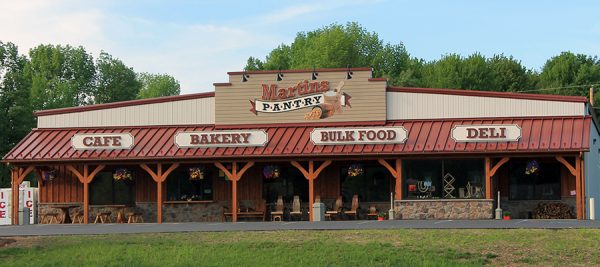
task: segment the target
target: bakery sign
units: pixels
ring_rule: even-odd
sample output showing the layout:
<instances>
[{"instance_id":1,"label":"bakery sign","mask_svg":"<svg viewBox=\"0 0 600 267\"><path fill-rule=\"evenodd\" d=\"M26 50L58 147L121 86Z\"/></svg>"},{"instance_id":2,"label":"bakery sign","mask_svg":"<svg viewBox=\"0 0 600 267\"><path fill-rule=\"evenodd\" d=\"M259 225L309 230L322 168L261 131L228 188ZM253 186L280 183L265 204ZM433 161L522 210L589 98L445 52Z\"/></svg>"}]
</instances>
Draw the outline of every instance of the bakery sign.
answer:
<instances>
[{"instance_id":1,"label":"bakery sign","mask_svg":"<svg viewBox=\"0 0 600 267\"><path fill-rule=\"evenodd\" d=\"M350 100L351 96L343 92L344 81L340 81L335 88L331 89L329 81L319 81L309 82L305 80L295 85L287 87L280 87L276 84L262 84L262 97L259 99L250 100L251 107L250 111L256 115L260 113L278 113L292 111L302 109L311 109L303 115L306 120L318 120L328 118L338 114L342 114L345 108L351 108Z\"/></svg>"},{"instance_id":2,"label":"bakery sign","mask_svg":"<svg viewBox=\"0 0 600 267\"><path fill-rule=\"evenodd\" d=\"M71 139L71 143L72 147L76 150L116 150L131 149L134 144L134 137L129 133L102 133L100 134L75 134Z\"/></svg>"},{"instance_id":3,"label":"bakery sign","mask_svg":"<svg viewBox=\"0 0 600 267\"><path fill-rule=\"evenodd\" d=\"M200 131L180 132L175 135L175 143L178 147L189 148L221 147L250 147L254 146L257 147L266 145L268 138L267 133L263 130L251 130L239 131Z\"/></svg>"},{"instance_id":4,"label":"bakery sign","mask_svg":"<svg viewBox=\"0 0 600 267\"><path fill-rule=\"evenodd\" d=\"M518 141L521 136L521 128L515 124L493 124L489 125L457 125L452 128L452 138L457 142L509 142Z\"/></svg>"},{"instance_id":5,"label":"bakery sign","mask_svg":"<svg viewBox=\"0 0 600 267\"><path fill-rule=\"evenodd\" d=\"M408 133L404 127L397 127L353 128L315 128L311 133L310 137L312 142L316 145L330 145L353 144L390 144L405 143Z\"/></svg>"}]
</instances>

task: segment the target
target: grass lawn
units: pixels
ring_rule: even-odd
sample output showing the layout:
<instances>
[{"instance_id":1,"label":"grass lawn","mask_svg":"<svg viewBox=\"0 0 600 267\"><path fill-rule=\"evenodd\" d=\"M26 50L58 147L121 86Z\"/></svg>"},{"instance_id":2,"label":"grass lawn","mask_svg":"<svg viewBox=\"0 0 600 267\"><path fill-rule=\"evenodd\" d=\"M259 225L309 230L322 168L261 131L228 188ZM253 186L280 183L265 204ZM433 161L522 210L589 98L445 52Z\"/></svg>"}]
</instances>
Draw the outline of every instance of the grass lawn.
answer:
<instances>
[{"instance_id":1,"label":"grass lawn","mask_svg":"<svg viewBox=\"0 0 600 267\"><path fill-rule=\"evenodd\" d=\"M189 266L194 265L215 266L409 266L552 265L600 265L600 229L540 230L523 229L513 230L453 230L358 230L336 231L284 231L262 232L211 232L132 234L85 236L25 237L13 238L16 242L5 244L0 250L0 262L2 266L85 265L120 266L161 266L168 265Z\"/></svg>"}]
</instances>

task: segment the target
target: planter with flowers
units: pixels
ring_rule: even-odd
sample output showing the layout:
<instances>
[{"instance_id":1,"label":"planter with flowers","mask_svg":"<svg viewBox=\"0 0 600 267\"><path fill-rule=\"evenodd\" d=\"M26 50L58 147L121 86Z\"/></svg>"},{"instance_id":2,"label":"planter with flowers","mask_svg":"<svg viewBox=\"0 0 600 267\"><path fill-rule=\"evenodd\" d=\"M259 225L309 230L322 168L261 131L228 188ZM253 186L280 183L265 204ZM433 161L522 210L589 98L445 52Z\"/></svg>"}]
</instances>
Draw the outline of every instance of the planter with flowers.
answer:
<instances>
[{"instance_id":1,"label":"planter with flowers","mask_svg":"<svg viewBox=\"0 0 600 267\"><path fill-rule=\"evenodd\" d=\"M503 214L503 220L511 220L511 213L509 211L505 211Z\"/></svg>"},{"instance_id":2,"label":"planter with flowers","mask_svg":"<svg viewBox=\"0 0 600 267\"><path fill-rule=\"evenodd\" d=\"M279 177L280 175L280 170L279 166L275 165L268 165L264 167L263 172L263 176L267 179L275 179Z\"/></svg>"},{"instance_id":3,"label":"planter with flowers","mask_svg":"<svg viewBox=\"0 0 600 267\"><path fill-rule=\"evenodd\" d=\"M192 181L199 181L204 179L206 174L206 172L204 168L199 167L195 167L193 168L189 168L189 180Z\"/></svg>"},{"instance_id":4,"label":"planter with flowers","mask_svg":"<svg viewBox=\"0 0 600 267\"><path fill-rule=\"evenodd\" d=\"M384 221L386 219L387 215L385 212L379 212L377 215L377 220L380 221Z\"/></svg>"},{"instance_id":5,"label":"planter with flowers","mask_svg":"<svg viewBox=\"0 0 600 267\"><path fill-rule=\"evenodd\" d=\"M119 168L121 169L116 169L113 175L113 179L116 181L122 181L128 183L133 181L133 177L132 172L124 168Z\"/></svg>"},{"instance_id":6,"label":"planter with flowers","mask_svg":"<svg viewBox=\"0 0 600 267\"><path fill-rule=\"evenodd\" d=\"M42 179L45 181L51 181L55 179L56 177L56 170L44 170L42 174Z\"/></svg>"},{"instance_id":7,"label":"planter with flowers","mask_svg":"<svg viewBox=\"0 0 600 267\"><path fill-rule=\"evenodd\" d=\"M348 168L348 169L347 173L349 177L353 177L362 176L364 173L364 169L362 165L358 163L352 163Z\"/></svg>"},{"instance_id":8,"label":"planter with flowers","mask_svg":"<svg viewBox=\"0 0 600 267\"><path fill-rule=\"evenodd\" d=\"M535 160L532 160L528 162L525 169L525 174L528 175L535 175L539 174L540 167L539 163Z\"/></svg>"}]
</instances>

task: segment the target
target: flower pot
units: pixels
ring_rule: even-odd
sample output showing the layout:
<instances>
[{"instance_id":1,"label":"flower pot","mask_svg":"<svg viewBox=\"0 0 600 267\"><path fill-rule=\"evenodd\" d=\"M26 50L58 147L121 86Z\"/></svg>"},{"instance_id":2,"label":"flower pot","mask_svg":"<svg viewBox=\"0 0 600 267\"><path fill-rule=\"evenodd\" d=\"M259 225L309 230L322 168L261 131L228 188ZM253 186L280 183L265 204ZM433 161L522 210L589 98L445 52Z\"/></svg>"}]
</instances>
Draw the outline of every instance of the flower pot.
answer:
<instances>
[{"instance_id":1,"label":"flower pot","mask_svg":"<svg viewBox=\"0 0 600 267\"><path fill-rule=\"evenodd\" d=\"M384 217L378 217L377 220L379 221L383 221L384 219Z\"/></svg>"},{"instance_id":2,"label":"flower pot","mask_svg":"<svg viewBox=\"0 0 600 267\"><path fill-rule=\"evenodd\" d=\"M503 218L503 220L511 220L511 219L510 215L504 215Z\"/></svg>"}]
</instances>

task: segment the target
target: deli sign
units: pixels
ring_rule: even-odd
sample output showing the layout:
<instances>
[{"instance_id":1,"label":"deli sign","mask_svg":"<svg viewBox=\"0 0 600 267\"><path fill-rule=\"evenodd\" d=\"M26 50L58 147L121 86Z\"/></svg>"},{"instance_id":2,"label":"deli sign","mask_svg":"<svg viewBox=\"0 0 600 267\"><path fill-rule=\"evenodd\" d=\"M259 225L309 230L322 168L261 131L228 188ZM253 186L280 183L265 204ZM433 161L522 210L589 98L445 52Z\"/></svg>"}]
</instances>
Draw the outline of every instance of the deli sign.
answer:
<instances>
[{"instance_id":1,"label":"deli sign","mask_svg":"<svg viewBox=\"0 0 600 267\"><path fill-rule=\"evenodd\" d=\"M452 130L452 138L457 142L509 142L518 141L521 136L521 129L518 125L512 124L500 125L502 124L492 124L490 125L457 125Z\"/></svg>"},{"instance_id":2,"label":"deli sign","mask_svg":"<svg viewBox=\"0 0 600 267\"><path fill-rule=\"evenodd\" d=\"M102 133L100 134L75 134L71 139L72 147L77 150L94 150L99 149L103 150L122 149L131 149L134 144L134 137L129 133Z\"/></svg>"},{"instance_id":3,"label":"deli sign","mask_svg":"<svg viewBox=\"0 0 600 267\"><path fill-rule=\"evenodd\" d=\"M407 138L407 132L405 128L400 126L401 127L394 127L354 128L315 128L311 133L311 141L316 145L329 145L352 144L387 144L404 143Z\"/></svg>"},{"instance_id":4,"label":"deli sign","mask_svg":"<svg viewBox=\"0 0 600 267\"><path fill-rule=\"evenodd\" d=\"M262 146L266 145L268 138L267 133L263 130L237 130L233 131L204 131L180 132L175 135L175 143L178 147L191 148L216 147L243 147Z\"/></svg>"}]
</instances>

